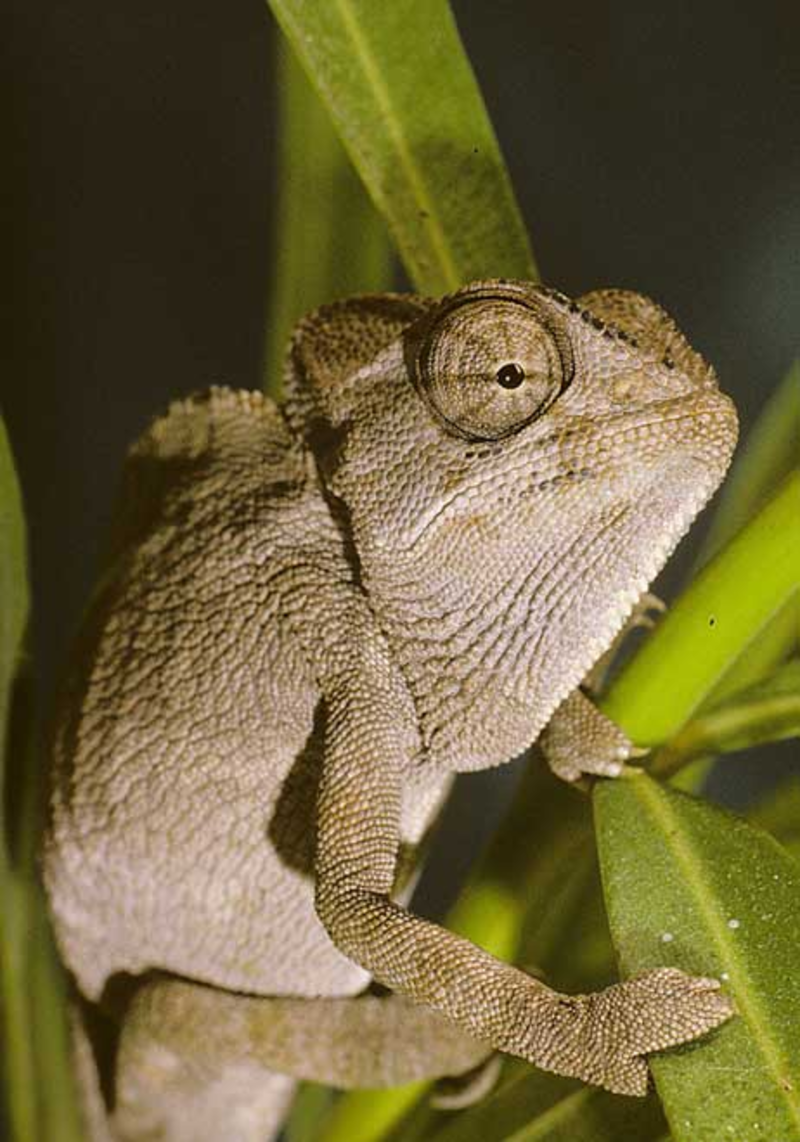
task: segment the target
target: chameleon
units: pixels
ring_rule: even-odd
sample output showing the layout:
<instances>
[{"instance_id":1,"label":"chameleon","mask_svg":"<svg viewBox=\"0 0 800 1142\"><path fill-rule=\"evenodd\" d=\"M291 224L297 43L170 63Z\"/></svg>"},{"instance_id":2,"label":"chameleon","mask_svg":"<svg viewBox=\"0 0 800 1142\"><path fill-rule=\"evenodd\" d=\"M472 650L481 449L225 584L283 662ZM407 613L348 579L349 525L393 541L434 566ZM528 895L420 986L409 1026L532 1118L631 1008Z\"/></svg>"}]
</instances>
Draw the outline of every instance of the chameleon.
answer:
<instances>
[{"instance_id":1,"label":"chameleon","mask_svg":"<svg viewBox=\"0 0 800 1142\"><path fill-rule=\"evenodd\" d=\"M335 301L300 320L289 344L282 405L256 392L216 388L175 402L129 450L104 571L87 612L60 696L52 737L52 784L42 867L58 945L75 985L75 1051L91 1138L248 1141L275 1137L298 1078L366 1088L469 1072L497 1051L627 1096L647 1093L647 1054L703 1036L734 1012L718 981L663 967L588 995L566 995L408 909L408 873L456 773L499 766L539 739L552 770L563 779L615 777L635 748L581 688L726 472L737 437L736 411L711 370L659 305L632 291L599 289L576 300L525 280L479 280L441 298L386 293ZM115 1039L113 1075L100 1078L93 1051L99 1012Z\"/></svg>"}]
</instances>

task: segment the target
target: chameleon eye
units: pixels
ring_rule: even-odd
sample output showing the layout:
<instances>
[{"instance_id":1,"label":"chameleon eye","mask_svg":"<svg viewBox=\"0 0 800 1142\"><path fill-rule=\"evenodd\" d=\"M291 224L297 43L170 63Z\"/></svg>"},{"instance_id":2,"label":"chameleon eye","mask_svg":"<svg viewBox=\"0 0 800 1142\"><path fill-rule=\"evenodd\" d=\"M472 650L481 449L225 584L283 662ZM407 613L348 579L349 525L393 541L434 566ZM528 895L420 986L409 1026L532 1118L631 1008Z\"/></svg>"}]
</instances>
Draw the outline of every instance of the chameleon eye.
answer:
<instances>
[{"instance_id":1,"label":"chameleon eye","mask_svg":"<svg viewBox=\"0 0 800 1142\"><path fill-rule=\"evenodd\" d=\"M519 363L515 362L503 366L496 372L496 381L502 387L506 389L512 389L517 388L525 381L525 370Z\"/></svg>"},{"instance_id":2,"label":"chameleon eye","mask_svg":"<svg viewBox=\"0 0 800 1142\"><path fill-rule=\"evenodd\" d=\"M531 306L516 300L483 296L461 300L441 315L432 326L417 358L417 377L420 388L436 412L461 435L474 439L499 439L522 428L546 410L565 385L565 371L554 335Z\"/></svg>"}]
</instances>

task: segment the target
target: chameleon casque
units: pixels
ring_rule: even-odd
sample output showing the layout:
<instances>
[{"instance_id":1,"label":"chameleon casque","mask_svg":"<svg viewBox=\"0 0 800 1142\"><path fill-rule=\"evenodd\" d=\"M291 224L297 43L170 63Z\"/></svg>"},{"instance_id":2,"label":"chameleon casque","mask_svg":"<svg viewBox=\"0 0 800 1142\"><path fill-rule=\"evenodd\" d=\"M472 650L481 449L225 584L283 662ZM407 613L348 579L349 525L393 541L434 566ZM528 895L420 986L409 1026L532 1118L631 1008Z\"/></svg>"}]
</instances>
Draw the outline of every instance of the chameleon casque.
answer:
<instances>
[{"instance_id":1,"label":"chameleon casque","mask_svg":"<svg viewBox=\"0 0 800 1142\"><path fill-rule=\"evenodd\" d=\"M107 567L86 618L55 721L52 798L43 865L59 946L83 999L75 1020L78 1061L94 1138L245 1141L270 1139L278 1128L297 1078L370 1087L468 1071L495 1049L623 1094L646 1093L646 1053L693 1039L725 1020L733 1009L716 982L664 968L588 996L566 996L403 907L398 872L434 817L454 773L502 764L538 739L559 776L616 775L634 747L579 688L725 473L736 439L736 413L709 368L659 306L634 292L598 291L575 301L531 283L490 279L440 299L391 294L359 297L319 309L298 324L288 355L284 406L254 393L218 389L177 403L132 446ZM113 1083L102 1099L83 1019L92 1004L111 1012L121 1027ZM392 994L363 994L372 979Z\"/></svg>"}]
</instances>

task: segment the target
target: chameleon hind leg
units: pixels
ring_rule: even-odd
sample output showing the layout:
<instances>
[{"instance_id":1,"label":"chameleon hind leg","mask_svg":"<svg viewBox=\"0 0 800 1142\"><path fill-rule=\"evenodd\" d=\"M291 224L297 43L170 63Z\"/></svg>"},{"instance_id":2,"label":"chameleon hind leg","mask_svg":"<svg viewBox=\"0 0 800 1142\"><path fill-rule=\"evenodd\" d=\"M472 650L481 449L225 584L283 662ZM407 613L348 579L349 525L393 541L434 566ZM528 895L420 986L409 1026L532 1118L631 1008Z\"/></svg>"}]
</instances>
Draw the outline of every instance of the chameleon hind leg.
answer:
<instances>
[{"instance_id":1,"label":"chameleon hind leg","mask_svg":"<svg viewBox=\"0 0 800 1142\"><path fill-rule=\"evenodd\" d=\"M117 1062L116 1106L113 1118L115 1135L126 1142L158 1138L168 1142L214 1142L223 1137L234 1142L261 1142L274 1135L284 1117L296 1078L316 1081L343 1088L388 1086L468 1072L488 1057L490 1048L466 1035L435 1012L396 995L309 999L250 997L163 976L143 985L133 998L124 1021Z\"/></svg>"}]
</instances>

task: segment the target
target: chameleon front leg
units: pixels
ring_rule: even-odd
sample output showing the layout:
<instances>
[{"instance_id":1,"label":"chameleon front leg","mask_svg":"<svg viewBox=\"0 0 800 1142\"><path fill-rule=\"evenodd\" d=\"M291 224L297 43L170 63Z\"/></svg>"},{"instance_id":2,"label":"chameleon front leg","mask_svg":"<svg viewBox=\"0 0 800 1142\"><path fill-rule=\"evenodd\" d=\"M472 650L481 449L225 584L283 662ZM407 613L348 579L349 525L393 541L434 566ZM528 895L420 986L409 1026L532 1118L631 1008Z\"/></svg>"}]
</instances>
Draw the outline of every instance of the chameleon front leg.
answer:
<instances>
[{"instance_id":1,"label":"chameleon front leg","mask_svg":"<svg viewBox=\"0 0 800 1142\"><path fill-rule=\"evenodd\" d=\"M158 977L140 986L126 1011L117 1059L115 1134L126 1142L161 1136L173 1142L218 1142L222 1137L233 1142L263 1142L283 1119L296 1078L344 1088L389 1086L469 1072L486 1058L492 1049L465 1034L432 1009L412 1004L402 996L303 999L246 996L171 977Z\"/></svg>"},{"instance_id":2,"label":"chameleon front leg","mask_svg":"<svg viewBox=\"0 0 800 1142\"><path fill-rule=\"evenodd\" d=\"M591 995L565 996L453 934L404 910L389 899L399 841L399 824L405 759L400 754L400 741L390 688L381 693L373 672L369 678L355 676L328 695L328 716L323 769L318 805L316 879L316 909L337 946L389 988L438 1011L478 1039L550 1071L583 1079L619 1093L644 1096L649 1082L645 1054L693 1039L730 1017L732 1008L716 980L692 977L673 969L657 970Z\"/></svg>"},{"instance_id":3,"label":"chameleon front leg","mask_svg":"<svg viewBox=\"0 0 800 1142\"><path fill-rule=\"evenodd\" d=\"M666 605L655 595L645 591L610 647L585 678L581 688L572 692L554 713L539 739L539 745L553 773L561 779L571 783L578 781L585 775L618 777L627 761L646 755L647 751L634 746L623 730L600 711L591 698L602 689L610 667L622 644L633 630L643 627L649 629L655 625L653 615L666 611Z\"/></svg>"}]
</instances>

